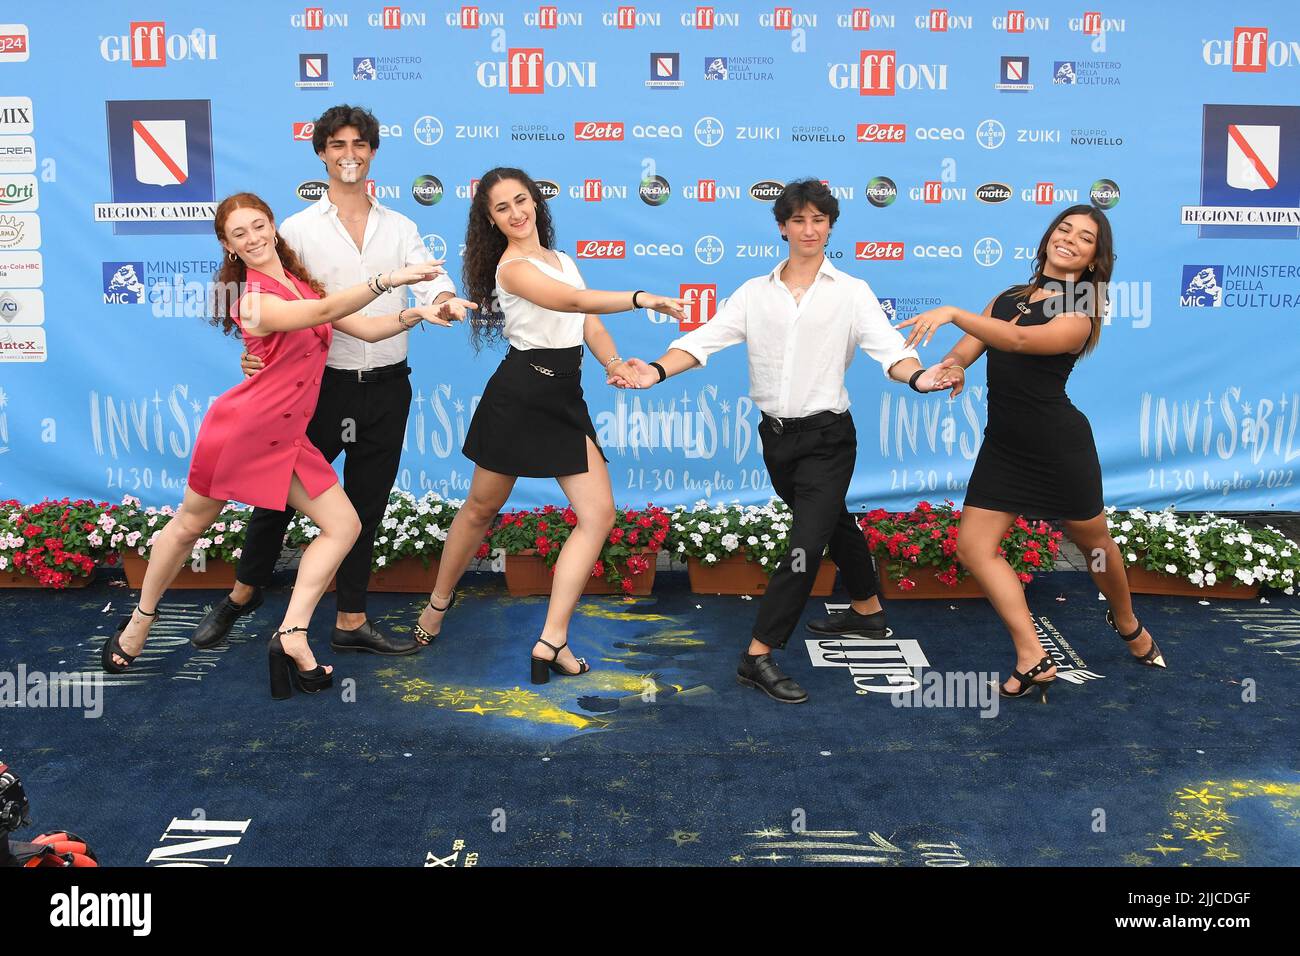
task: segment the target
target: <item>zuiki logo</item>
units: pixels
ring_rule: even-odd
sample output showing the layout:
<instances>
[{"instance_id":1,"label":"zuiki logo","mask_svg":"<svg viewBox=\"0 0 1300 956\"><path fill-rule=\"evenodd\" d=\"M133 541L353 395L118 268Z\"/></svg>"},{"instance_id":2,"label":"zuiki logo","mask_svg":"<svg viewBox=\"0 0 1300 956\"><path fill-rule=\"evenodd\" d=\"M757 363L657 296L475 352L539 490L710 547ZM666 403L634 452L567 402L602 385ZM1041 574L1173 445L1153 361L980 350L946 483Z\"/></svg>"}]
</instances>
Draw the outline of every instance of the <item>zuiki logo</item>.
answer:
<instances>
[{"instance_id":1,"label":"zuiki logo","mask_svg":"<svg viewBox=\"0 0 1300 956\"><path fill-rule=\"evenodd\" d=\"M444 194L443 184L437 177L429 174L425 174L417 177L414 181L411 188L412 198L422 205L431 206L440 202Z\"/></svg>"},{"instance_id":2,"label":"zuiki logo","mask_svg":"<svg viewBox=\"0 0 1300 956\"><path fill-rule=\"evenodd\" d=\"M869 181L864 191L867 199L870 204L879 208L883 208L892 204L897 198L898 190L894 181L888 177L882 176L876 176Z\"/></svg>"},{"instance_id":3,"label":"zuiki logo","mask_svg":"<svg viewBox=\"0 0 1300 956\"><path fill-rule=\"evenodd\" d=\"M1279 238L1294 239L1300 236L1300 119L1300 106L1211 105L1204 106L1203 120L1200 205L1182 207L1181 223L1198 226L1200 238Z\"/></svg>"},{"instance_id":4,"label":"zuiki logo","mask_svg":"<svg viewBox=\"0 0 1300 956\"><path fill-rule=\"evenodd\" d=\"M1208 307L1222 307L1224 292L1223 283L1223 265L1184 265L1183 270L1183 289L1179 303L1185 307L1203 308Z\"/></svg>"},{"instance_id":5,"label":"zuiki logo","mask_svg":"<svg viewBox=\"0 0 1300 956\"><path fill-rule=\"evenodd\" d=\"M95 221L112 223L115 235L208 233L216 210L209 100L134 100L106 102L108 143L112 202L94 204Z\"/></svg>"},{"instance_id":6,"label":"zuiki logo","mask_svg":"<svg viewBox=\"0 0 1300 956\"><path fill-rule=\"evenodd\" d=\"M645 204L652 206L660 206L667 202L671 195L671 188L669 182L662 176L657 175L642 180L637 194Z\"/></svg>"},{"instance_id":7,"label":"zuiki logo","mask_svg":"<svg viewBox=\"0 0 1300 956\"><path fill-rule=\"evenodd\" d=\"M134 21L129 24L129 34L120 36L100 36L100 56L108 62L129 62L132 67L165 68L169 61L200 60L217 60L217 36L198 26L187 32L168 32L165 21Z\"/></svg>"},{"instance_id":8,"label":"zuiki logo","mask_svg":"<svg viewBox=\"0 0 1300 956\"><path fill-rule=\"evenodd\" d=\"M145 297L145 288L142 278L144 274L144 266L142 261L134 262L102 262L103 282L103 300L105 304L141 304Z\"/></svg>"}]
</instances>

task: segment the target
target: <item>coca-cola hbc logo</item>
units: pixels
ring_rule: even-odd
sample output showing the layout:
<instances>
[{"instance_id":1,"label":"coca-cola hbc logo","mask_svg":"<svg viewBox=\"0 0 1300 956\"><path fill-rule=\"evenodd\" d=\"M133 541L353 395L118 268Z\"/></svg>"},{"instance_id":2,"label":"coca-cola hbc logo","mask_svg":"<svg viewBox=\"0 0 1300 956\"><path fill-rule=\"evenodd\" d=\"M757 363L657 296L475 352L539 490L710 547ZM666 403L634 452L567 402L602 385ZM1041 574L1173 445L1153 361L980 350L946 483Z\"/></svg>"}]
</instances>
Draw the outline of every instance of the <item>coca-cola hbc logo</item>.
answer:
<instances>
[{"instance_id":1,"label":"coca-cola hbc logo","mask_svg":"<svg viewBox=\"0 0 1300 956\"><path fill-rule=\"evenodd\" d=\"M891 242L861 241L856 243L855 258L859 260L884 261L902 261L905 256L904 242Z\"/></svg>"},{"instance_id":2,"label":"coca-cola hbc logo","mask_svg":"<svg viewBox=\"0 0 1300 956\"><path fill-rule=\"evenodd\" d=\"M624 259L626 255L626 242L622 240L580 240L576 247L576 258L583 259Z\"/></svg>"},{"instance_id":3,"label":"coca-cola hbc logo","mask_svg":"<svg viewBox=\"0 0 1300 956\"><path fill-rule=\"evenodd\" d=\"M574 125L574 138L578 141L606 141L611 142L624 140L624 123L616 121L576 121Z\"/></svg>"}]
</instances>

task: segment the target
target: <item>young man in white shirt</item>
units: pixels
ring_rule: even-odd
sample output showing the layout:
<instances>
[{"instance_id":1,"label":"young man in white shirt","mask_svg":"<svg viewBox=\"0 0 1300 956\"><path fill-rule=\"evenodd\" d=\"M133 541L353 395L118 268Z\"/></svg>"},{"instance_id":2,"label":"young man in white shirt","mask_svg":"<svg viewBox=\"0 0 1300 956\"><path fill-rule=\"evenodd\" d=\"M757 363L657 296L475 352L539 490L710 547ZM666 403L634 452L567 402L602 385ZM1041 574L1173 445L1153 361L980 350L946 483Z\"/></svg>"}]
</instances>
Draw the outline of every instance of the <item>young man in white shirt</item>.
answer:
<instances>
[{"instance_id":1,"label":"young man in white shirt","mask_svg":"<svg viewBox=\"0 0 1300 956\"><path fill-rule=\"evenodd\" d=\"M370 344L334 329L316 410L306 433L330 462L345 452L343 485L362 523L362 531L337 573L337 617L331 647L397 656L416 652L419 646L411 637L393 637L380 631L366 618L366 599L375 533L397 474L411 397L407 333ZM329 188L319 201L279 223L279 236L295 249L308 271L330 292L366 280L369 276L430 259L413 220L378 203L364 188L371 162L379 146L379 123L364 109L341 104L328 110L314 123L313 146L328 175ZM293 511L275 512L257 509L250 521L233 591L204 618L191 639L196 646L209 647L223 639L236 620L262 604L262 589L270 580ZM443 276L411 287L418 305L406 308L406 290L394 290L375 299L364 315L390 314L412 327L420 314L442 326L466 316L449 277ZM245 372L254 375L262 363L245 353L242 362Z\"/></svg>"},{"instance_id":2,"label":"young man in white shirt","mask_svg":"<svg viewBox=\"0 0 1300 956\"><path fill-rule=\"evenodd\" d=\"M806 605L825 547L839 570L852 602L849 610L808 624L809 630L828 636L885 637L885 620L869 549L845 502L856 459L857 443L843 377L858 347L880 363L888 378L923 392L949 387L951 374L938 367L923 370L916 353L890 325L868 284L833 267L823 252L838 213L838 203L827 187L816 179L789 182L773 207L782 238L790 244L790 256L770 273L744 282L708 323L672 342L668 352L653 364L629 359L637 378L615 384L644 388L705 362L711 354L731 345L747 341L751 397L764 415L759 427L765 462L775 491L793 510L789 553L779 564L760 603L750 645L741 658L737 679L741 684L756 687L780 702L801 703L808 694L777 667L771 652L784 648Z\"/></svg>"}]
</instances>

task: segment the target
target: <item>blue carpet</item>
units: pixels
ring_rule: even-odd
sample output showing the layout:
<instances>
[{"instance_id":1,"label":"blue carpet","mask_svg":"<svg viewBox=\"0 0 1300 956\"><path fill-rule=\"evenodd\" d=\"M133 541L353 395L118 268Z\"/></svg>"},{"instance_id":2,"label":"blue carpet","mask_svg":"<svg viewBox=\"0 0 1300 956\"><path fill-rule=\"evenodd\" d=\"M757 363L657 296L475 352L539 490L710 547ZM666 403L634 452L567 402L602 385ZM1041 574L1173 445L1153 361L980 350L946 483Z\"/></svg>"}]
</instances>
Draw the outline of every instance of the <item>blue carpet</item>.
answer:
<instances>
[{"instance_id":1,"label":"blue carpet","mask_svg":"<svg viewBox=\"0 0 1300 956\"><path fill-rule=\"evenodd\" d=\"M1030 606L1062 665L1048 702L1003 701L995 717L975 706L920 707L941 675L1006 670L1013 659L1005 630L984 601L907 601L888 606L895 644L880 650L852 641L822 648L823 666L813 666L810 632L797 631L782 664L812 695L807 705L783 706L735 683L734 669L758 604L741 598L692 595L682 573L660 574L650 599L587 599L575 617L570 644L595 667L592 674L535 688L528 683L528 651L545 615L544 599L508 599L498 576L472 575L436 646L410 658L336 655L327 646L334 603L327 597L311 633L318 656L336 666L336 687L328 694L273 702L267 690L265 643L288 598L281 588L216 651L195 651L187 637L217 592L172 592L146 652L125 678L105 677L100 718L66 706L0 710L0 759L18 770L32 799L34 826L17 836L66 827L87 838L107 866L197 860L226 865L776 865L846 863L868 866L1181 865L1295 865L1300 862L1300 600L1269 594L1269 603L1137 597L1137 609L1170 660L1167 672L1132 665L1085 574L1058 571L1029 586ZM103 579L84 592L7 592L0 596L0 673L96 672L101 643L134 594ZM890 653L903 650L926 661L919 695L882 694L886 673L851 673L849 659L888 668ZM422 602L418 596L375 595L371 617L394 631L408 630ZM825 611L814 599L805 618Z\"/></svg>"}]
</instances>

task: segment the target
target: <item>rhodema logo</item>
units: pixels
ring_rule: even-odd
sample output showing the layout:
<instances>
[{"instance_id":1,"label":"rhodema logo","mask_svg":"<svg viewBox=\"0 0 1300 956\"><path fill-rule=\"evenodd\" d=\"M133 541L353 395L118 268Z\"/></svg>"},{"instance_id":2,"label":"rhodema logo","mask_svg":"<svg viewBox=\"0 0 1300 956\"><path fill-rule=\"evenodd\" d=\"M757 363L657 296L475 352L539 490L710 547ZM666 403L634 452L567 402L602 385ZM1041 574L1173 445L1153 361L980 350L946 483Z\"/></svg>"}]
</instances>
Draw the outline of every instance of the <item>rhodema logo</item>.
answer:
<instances>
[{"instance_id":1,"label":"rhodema logo","mask_svg":"<svg viewBox=\"0 0 1300 956\"><path fill-rule=\"evenodd\" d=\"M414 181L411 188L412 197L421 204L427 206L435 205L443 198L444 190L443 185L437 177L426 174L417 177Z\"/></svg>"},{"instance_id":2,"label":"rhodema logo","mask_svg":"<svg viewBox=\"0 0 1300 956\"><path fill-rule=\"evenodd\" d=\"M642 201L651 206L660 206L667 202L671 194L670 184L664 177L656 175L645 179L641 182L638 193Z\"/></svg>"},{"instance_id":3,"label":"rhodema logo","mask_svg":"<svg viewBox=\"0 0 1300 956\"><path fill-rule=\"evenodd\" d=\"M560 191L560 186L551 180L534 180L543 199L549 201L556 197Z\"/></svg>"},{"instance_id":4,"label":"rhodema logo","mask_svg":"<svg viewBox=\"0 0 1300 956\"><path fill-rule=\"evenodd\" d=\"M992 204L1005 202L1011 198L1013 191L1009 185L995 182L980 185L976 190L976 198L982 202Z\"/></svg>"},{"instance_id":5,"label":"rhodema logo","mask_svg":"<svg viewBox=\"0 0 1300 956\"><path fill-rule=\"evenodd\" d=\"M767 202L774 202L781 194L785 188L783 183L771 180L758 181L750 187L749 194L755 200Z\"/></svg>"},{"instance_id":6,"label":"rhodema logo","mask_svg":"<svg viewBox=\"0 0 1300 956\"><path fill-rule=\"evenodd\" d=\"M1117 205L1120 200L1120 191L1118 186L1114 181L1107 179L1100 179L1093 183L1090 192L1090 198L1092 203L1101 209L1108 210Z\"/></svg>"},{"instance_id":7,"label":"rhodema logo","mask_svg":"<svg viewBox=\"0 0 1300 956\"><path fill-rule=\"evenodd\" d=\"M865 192L867 200L874 206L882 208L891 205L897 197L898 192L896 184L888 177L876 176L867 184Z\"/></svg>"},{"instance_id":8,"label":"rhodema logo","mask_svg":"<svg viewBox=\"0 0 1300 956\"><path fill-rule=\"evenodd\" d=\"M308 202L313 202L318 200L328 191L328 184L321 181L305 181L298 186L296 192L299 198Z\"/></svg>"}]
</instances>

